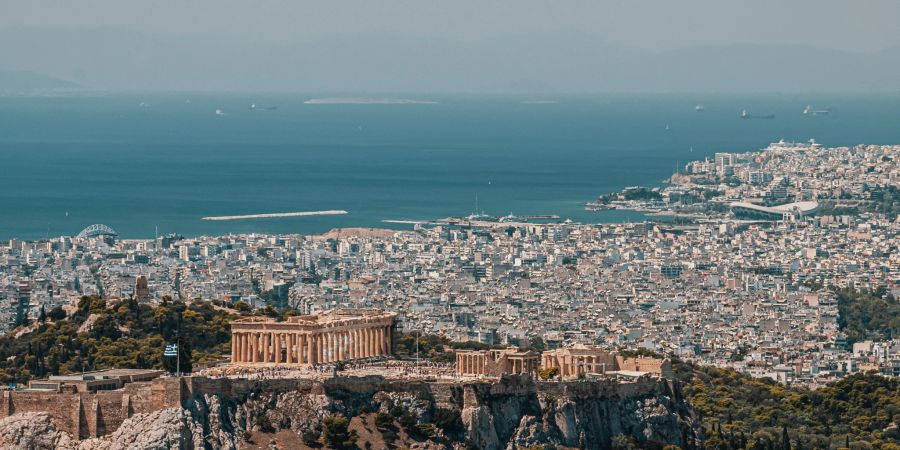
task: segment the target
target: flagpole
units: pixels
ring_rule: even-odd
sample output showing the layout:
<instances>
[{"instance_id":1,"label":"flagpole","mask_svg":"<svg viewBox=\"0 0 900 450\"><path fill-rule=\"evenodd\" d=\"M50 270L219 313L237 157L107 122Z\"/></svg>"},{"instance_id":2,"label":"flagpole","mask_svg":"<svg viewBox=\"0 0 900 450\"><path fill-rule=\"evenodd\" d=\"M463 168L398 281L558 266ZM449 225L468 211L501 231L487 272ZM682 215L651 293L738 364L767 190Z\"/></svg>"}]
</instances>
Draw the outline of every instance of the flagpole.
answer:
<instances>
[{"instance_id":1,"label":"flagpole","mask_svg":"<svg viewBox=\"0 0 900 450\"><path fill-rule=\"evenodd\" d=\"M180 347L181 327L182 317L179 312L178 331L176 342L176 376L181 378L180 367Z\"/></svg>"}]
</instances>

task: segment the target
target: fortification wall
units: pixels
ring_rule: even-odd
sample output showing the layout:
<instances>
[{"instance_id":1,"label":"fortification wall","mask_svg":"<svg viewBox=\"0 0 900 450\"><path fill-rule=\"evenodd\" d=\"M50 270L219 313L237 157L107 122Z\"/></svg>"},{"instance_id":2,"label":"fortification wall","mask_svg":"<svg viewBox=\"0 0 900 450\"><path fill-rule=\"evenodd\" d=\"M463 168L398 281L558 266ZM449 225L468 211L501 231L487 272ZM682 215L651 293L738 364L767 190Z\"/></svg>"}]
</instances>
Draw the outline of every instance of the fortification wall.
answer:
<instances>
[{"instance_id":1,"label":"fortification wall","mask_svg":"<svg viewBox=\"0 0 900 450\"><path fill-rule=\"evenodd\" d=\"M73 436L84 438L101 436L115 431L125 419L137 413L145 413L169 407L163 400L172 395L165 387L155 390L153 383L131 383L124 389L113 391L100 391L96 393L45 392L35 391L5 391L0 394L0 417L31 412L46 412L52 417L57 427Z\"/></svg>"}]
</instances>

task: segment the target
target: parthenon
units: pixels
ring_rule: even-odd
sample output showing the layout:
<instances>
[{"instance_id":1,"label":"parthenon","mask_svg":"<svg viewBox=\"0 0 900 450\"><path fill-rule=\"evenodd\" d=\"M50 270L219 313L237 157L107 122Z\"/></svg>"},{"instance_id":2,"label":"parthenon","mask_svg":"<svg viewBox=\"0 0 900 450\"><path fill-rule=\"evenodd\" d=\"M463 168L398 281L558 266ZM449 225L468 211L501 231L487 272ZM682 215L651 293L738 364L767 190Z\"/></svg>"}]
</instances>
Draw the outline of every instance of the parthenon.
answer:
<instances>
[{"instance_id":1,"label":"parthenon","mask_svg":"<svg viewBox=\"0 0 900 450\"><path fill-rule=\"evenodd\" d=\"M392 353L394 323L396 314L374 309L356 309L344 308L329 311L321 314L289 317L285 322L267 318L254 317L236 320L231 323L232 335L232 364L312 365L385 356Z\"/></svg>"}]
</instances>

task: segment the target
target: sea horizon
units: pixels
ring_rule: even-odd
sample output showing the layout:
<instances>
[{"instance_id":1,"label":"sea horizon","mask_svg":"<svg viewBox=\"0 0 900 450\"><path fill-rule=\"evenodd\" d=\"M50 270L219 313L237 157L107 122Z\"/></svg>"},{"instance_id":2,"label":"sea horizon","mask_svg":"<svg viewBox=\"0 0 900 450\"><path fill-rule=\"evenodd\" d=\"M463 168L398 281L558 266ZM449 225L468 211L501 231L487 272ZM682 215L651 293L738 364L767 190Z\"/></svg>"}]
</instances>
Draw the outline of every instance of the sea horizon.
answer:
<instances>
[{"instance_id":1,"label":"sea horizon","mask_svg":"<svg viewBox=\"0 0 900 450\"><path fill-rule=\"evenodd\" d=\"M256 232L270 234L320 234L334 228L356 227L410 229L411 225L384 223L388 220L426 221L481 212L495 216L552 214L581 223L609 223L644 220L643 213L628 211L584 211L584 204L600 195L634 185L655 187L689 161L711 157L714 153L758 150L779 139L803 141L813 138L825 146L898 143L900 131L887 125L900 116L899 94L603 94L571 95L465 94L205 93L119 92L93 96L4 96L0 102L0 158L5 168L0 183L0 209L16 213L0 215L0 239L37 239L74 235L91 224L103 223L118 231L122 238L143 239L170 233L192 236ZM305 216L212 222L201 219L208 216L256 215L345 209L345 215ZM410 102L343 102L309 105L309 99L361 97L372 99L414 100ZM801 113L806 105L831 110L827 115L810 117ZM774 120L741 120L742 109L756 115L774 114Z\"/></svg>"}]
</instances>

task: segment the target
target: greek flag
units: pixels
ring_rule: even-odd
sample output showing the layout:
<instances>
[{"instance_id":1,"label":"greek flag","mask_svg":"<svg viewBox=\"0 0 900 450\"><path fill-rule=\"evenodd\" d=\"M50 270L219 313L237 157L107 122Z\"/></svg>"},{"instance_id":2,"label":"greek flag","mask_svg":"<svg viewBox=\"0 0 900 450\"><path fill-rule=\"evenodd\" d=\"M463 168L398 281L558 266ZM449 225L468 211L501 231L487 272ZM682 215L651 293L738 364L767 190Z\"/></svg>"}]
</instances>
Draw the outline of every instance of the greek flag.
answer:
<instances>
[{"instance_id":1,"label":"greek flag","mask_svg":"<svg viewBox=\"0 0 900 450\"><path fill-rule=\"evenodd\" d=\"M176 344L167 344L164 351L164 356L167 357L174 357L178 355L178 345Z\"/></svg>"}]
</instances>

